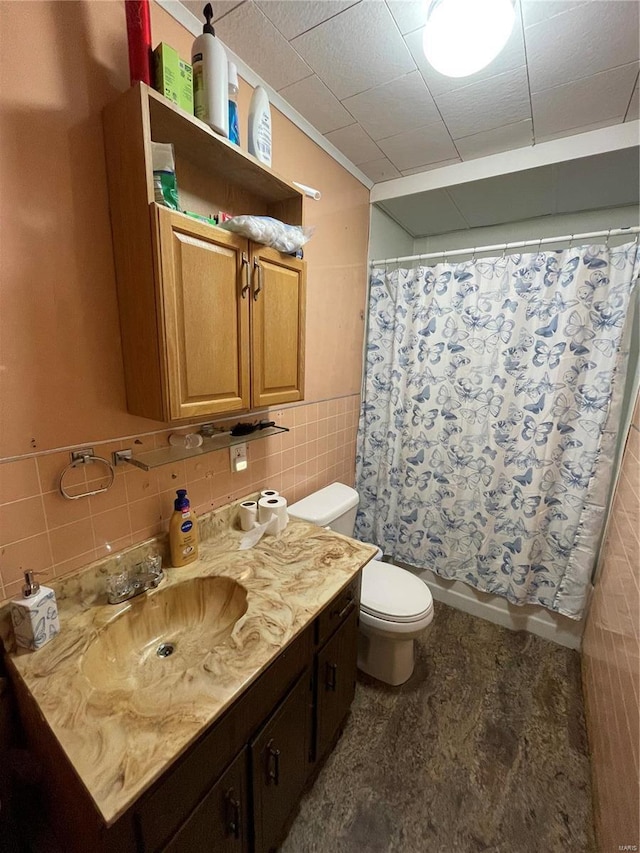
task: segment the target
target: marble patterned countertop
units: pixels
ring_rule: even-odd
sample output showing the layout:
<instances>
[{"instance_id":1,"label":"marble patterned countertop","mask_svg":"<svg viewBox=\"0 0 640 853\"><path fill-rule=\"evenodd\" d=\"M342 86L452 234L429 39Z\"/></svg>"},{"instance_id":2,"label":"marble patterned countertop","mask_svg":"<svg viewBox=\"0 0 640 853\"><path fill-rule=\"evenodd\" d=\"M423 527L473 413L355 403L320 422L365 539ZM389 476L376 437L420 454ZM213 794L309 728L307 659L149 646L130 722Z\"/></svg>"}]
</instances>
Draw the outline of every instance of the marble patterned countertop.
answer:
<instances>
[{"instance_id":1,"label":"marble patterned countertop","mask_svg":"<svg viewBox=\"0 0 640 853\"><path fill-rule=\"evenodd\" d=\"M9 664L36 701L40 711L107 824L111 825L241 694L351 580L374 553L374 548L294 518L279 536L265 536L252 550L237 550L242 534L237 527L237 502L200 520L201 541L199 559L187 567L167 570L161 586L119 606L106 604L105 578L114 569L105 563L54 582L60 613L61 633L38 651L7 655ZM196 577L226 576L246 589L246 610L223 643L209 650L201 649L178 668L174 663L165 678L134 690L126 683L96 687L84 672L83 663L96 636L125 610L145 605L168 588ZM140 559L140 547L130 559Z\"/></svg>"}]
</instances>

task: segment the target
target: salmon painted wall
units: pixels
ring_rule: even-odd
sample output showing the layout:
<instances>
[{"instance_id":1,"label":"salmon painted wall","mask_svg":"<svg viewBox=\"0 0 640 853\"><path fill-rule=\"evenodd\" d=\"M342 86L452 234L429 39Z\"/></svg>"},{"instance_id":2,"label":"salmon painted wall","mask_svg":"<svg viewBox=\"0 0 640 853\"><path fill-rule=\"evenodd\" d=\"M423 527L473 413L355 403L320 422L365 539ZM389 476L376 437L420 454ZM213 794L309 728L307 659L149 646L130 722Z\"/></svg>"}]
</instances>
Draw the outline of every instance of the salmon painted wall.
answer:
<instances>
[{"instance_id":1,"label":"salmon painted wall","mask_svg":"<svg viewBox=\"0 0 640 853\"><path fill-rule=\"evenodd\" d=\"M282 115L273 108L273 167L283 175L322 189L322 201L305 203L305 220L317 228L305 251L308 273L305 405L279 411L294 429L290 437L257 442L250 450L250 471L242 481L229 479L228 461L218 452L199 470L160 471L143 482L135 470L118 475L117 486L99 500L67 502L57 496L55 479L68 459L67 447L90 445L105 455L115 446L130 446L134 436L139 448L166 443L167 425L127 414L126 407L100 110L129 86L124 4L118 0L95 2L37 3L38 49L33 51L33 16L24 3L0 2L0 101L2 132L0 155L0 230L3 261L0 303L0 600L17 592L21 569L33 568L51 575L70 571L101 555L110 536L118 548L166 525L166 500L161 493L201 479L195 504L201 509L222 503L253 485L286 483L292 499L336 478L352 479L357 401L360 385L368 229L368 190ZM188 58L193 37L162 9L152 7L153 42L166 41ZM239 102L244 144L251 88L242 81ZM89 470L90 479L100 480L101 472Z\"/></svg>"},{"instance_id":2,"label":"salmon painted wall","mask_svg":"<svg viewBox=\"0 0 640 853\"><path fill-rule=\"evenodd\" d=\"M587 617L582 650L583 683L585 695L587 727L591 749L596 832L600 851L637 850L640 842L639 784L640 774L640 403L636 402L632 424L627 441L601 560L600 573Z\"/></svg>"}]
</instances>

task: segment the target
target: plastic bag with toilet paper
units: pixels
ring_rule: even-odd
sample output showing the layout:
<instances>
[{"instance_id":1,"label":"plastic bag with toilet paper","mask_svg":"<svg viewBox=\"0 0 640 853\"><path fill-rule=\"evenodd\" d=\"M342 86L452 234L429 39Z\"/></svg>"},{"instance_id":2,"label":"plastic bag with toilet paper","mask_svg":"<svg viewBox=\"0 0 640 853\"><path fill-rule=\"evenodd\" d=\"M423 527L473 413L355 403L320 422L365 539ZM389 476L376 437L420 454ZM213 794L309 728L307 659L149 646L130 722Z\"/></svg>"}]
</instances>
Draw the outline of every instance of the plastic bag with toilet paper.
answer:
<instances>
[{"instance_id":1,"label":"plastic bag with toilet paper","mask_svg":"<svg viewBox=\"0 0 640 853\"><path fill-rule=\"evenodd\" d=\"M286 527L288 523L287 500L269 489L267 494L262 496L258 501L248 501L241 504L240 519L242 528L247 531L239 545L239 550L246 550L255 546L265 534L276 535L282 532Z\"/></svg>"},{"instance_id":2,"label":"plastic bag with toilet paper","mask_svg":"<svg viewBox=\"0 0 640 853\"><path fill-rule=\"evenodd\" d=\"M310 226L289 225L271 217L247 215L239 215L219 224L221 228L240 234L254 241L275 249L284 253L294 252L301 248L312 236L314 228Z\"/></svg>"}]
</instances>

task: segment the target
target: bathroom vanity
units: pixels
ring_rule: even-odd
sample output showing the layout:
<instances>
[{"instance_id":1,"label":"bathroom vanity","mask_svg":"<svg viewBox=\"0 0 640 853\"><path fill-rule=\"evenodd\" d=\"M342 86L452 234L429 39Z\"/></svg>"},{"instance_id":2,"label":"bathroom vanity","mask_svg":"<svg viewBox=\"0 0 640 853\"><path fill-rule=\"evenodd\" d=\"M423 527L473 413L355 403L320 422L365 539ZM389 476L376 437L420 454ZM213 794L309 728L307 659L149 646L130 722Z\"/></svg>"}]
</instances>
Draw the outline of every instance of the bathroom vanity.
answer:
<instances>
[{"instance_id":1,"label":"bathroom vanity","mask_svg":"<svg viewBox=\"0 0 640 853\"><path fill-rule=\"evenodd\" d=\"M94 590L105 574L61 580L58 590L62 624L61 636L35 654L8 656L23 720L32 749L43 766L43 790L51 823L66 850L127 853L272 850L283 840L303 791L312 781L341 732L355 690L360 570L371 556L373 548L294 518L279 537L266 537L251 551L237 551L240 533L231 527L233 507L217 512L210 525L215 535L203 543L199 561L184 569L170 570L162 586L122 605L111 606ZM177 651L169 658L153 657L132 647L157 637L164 621Z\"/></svg>"}]
</instances>

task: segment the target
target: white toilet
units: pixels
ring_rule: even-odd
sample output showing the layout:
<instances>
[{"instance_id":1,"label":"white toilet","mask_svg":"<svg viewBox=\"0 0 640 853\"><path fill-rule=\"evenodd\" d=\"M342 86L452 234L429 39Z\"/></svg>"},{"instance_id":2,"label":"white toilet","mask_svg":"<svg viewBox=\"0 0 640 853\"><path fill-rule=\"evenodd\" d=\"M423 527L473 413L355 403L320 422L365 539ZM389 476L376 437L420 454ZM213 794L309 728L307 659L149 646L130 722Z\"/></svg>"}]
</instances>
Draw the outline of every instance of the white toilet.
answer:
<instances>
[{"instance_id":1,"label":"white toilet","mask_svg":"<svg viewBox=\"0 0 640 853\"><path fill-rule=\"evenodd\" d=\"M408 571L389 563L379 561L383 552L379 552L363 569L360 608L360 630L358 652L358 667L364 672L390 685L402 685L411 675L414 668L414 641L433 620L433 599L428 586L419 578ZM355 490L341 483L333 483L288 507L291 515L349 536L353 535L359 496Z\"/></svg>"}]
</instances>

